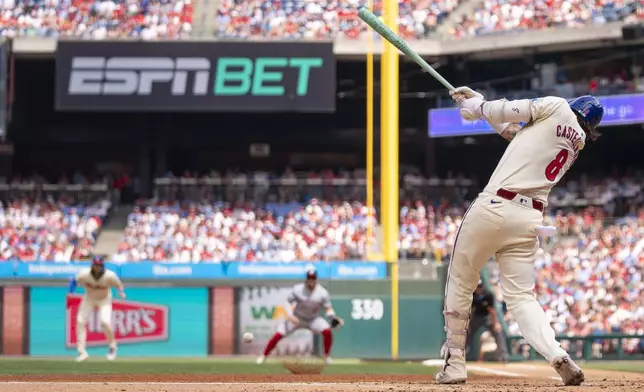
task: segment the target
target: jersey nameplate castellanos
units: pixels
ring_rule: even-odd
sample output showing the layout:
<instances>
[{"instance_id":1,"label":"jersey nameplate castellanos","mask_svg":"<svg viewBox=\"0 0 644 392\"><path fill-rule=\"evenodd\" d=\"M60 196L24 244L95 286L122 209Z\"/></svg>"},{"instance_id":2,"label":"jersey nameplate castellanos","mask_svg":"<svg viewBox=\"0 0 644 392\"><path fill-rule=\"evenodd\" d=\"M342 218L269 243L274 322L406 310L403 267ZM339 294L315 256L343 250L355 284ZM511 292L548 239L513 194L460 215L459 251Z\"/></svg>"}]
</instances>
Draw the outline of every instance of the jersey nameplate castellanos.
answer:
<instances>
[{"instance_id":1,"label":"jersey nameplate castellanos","mask_svg":"<svg viewBox=\"0 0 644 392\"><path fill-rule=\"evenodd\" d=\"M487 184L489 188L502 188L528 196L546 203L551 190L559 181L574 162L585 145L586 135L579 125L577 118L565 99L556 97L532 98L530 106L532 121L524 126L510 143Z\"/></svg>"}]
</instances>

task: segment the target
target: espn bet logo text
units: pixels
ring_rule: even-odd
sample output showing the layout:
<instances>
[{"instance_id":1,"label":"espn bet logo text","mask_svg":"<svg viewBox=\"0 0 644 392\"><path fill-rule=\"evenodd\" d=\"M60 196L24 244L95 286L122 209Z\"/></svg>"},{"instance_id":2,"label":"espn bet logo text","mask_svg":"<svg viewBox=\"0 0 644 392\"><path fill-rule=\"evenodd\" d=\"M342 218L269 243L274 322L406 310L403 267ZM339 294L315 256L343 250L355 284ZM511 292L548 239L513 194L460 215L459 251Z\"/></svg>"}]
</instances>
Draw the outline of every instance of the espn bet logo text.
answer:
<instances>
[{"instance_id":1,"label":"espn bet logo text","mask_svg":"<svg viewBox=\"0 0 644 392\"><path fill-rule=\"evenodd\" d=\"M113 300L112 325L118 344L167 341L169 336L169 308L164 305L153 304L123 300ZM77 343L76 336L76 319L82 298L82 295L72 295L70 299L70 306L67 310L65 323L66 347L75 348ZM96 311L94 311L88 321L87 326L87 347L107 346L107 341Z\"/></svg>"},{"instance_id":2,"label":"espn bet logo text","mask_svg":"<svg viewBox=\"0 0 644 392\"><path fill-rule=\"evenodd\" d=\"M92 96L151 96L156 89L167 91L173 96L232 96L281 97L288 91L293 91L298 98L308 95L312 71L323 66L323 59L319 57L221 57L216 60L216 66L213 71L210 59L202 57L93 57L72 57L72 66L67 93L71 95ZM295 85L291 86L284 76L285 72L296 72Z\"/></svg>"}]
</instances>

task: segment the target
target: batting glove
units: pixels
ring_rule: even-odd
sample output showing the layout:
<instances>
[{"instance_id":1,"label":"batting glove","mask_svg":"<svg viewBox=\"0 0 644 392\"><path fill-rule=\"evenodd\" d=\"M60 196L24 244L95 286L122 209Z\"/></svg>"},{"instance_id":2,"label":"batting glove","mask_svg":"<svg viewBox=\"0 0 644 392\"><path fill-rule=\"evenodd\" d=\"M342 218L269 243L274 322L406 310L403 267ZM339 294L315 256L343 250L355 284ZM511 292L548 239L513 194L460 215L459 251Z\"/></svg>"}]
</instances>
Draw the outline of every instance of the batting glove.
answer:
<instances>
[{"instance_id":1,"label":"batting glove","mask_svg":"<svg viewBox=\"0 0 644 392\"><path fill-rule=\"evenodd\" d=\"M454 90L450 92L450 96L454 97L454 95L459 94L463 96L466 99L477 97L481 99L485 99L483 95L477 92L466 86L461 86L463 87L459 87Z\"/></svg>"},{"instance_id":2,"label":"batting glove","mask_svg":"<svg viewBox=\"0 0 644 392\"><path fill-rule=\"evenodd\" d=\"M459 102L460 114L463 119L467 121L475 121L483 118L481 107L485 101L480 97L476 96L471 98L466 99Z\"/></svg>"}]
</instances>

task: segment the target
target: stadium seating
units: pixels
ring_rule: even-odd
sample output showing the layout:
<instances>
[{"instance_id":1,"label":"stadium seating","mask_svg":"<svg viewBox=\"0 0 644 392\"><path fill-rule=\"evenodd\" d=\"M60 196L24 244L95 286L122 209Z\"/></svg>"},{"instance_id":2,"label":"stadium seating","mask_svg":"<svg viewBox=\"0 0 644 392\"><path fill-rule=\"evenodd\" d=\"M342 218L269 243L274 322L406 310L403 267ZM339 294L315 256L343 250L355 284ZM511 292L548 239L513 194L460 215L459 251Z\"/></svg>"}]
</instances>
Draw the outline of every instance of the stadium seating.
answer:
<instances>
[{"instance_id":1,"label":"stadium seating","mask_svg":"<svg viewBox=\"0 0 644 392\"><path fill-rule=\"evenodd\" d=\"M559 336L570 336L603 335L612 333L637 334L644 332L644 305L641 294L644 290L644 251L644 210L636 217L623 219L604 225L601 218L586 217L577 219L587 228L575 232L573 236L561 238L553 247L541 249L536 261L537 279L535 294L549 317L553 328ZM628 340L623 348L625 353L644 353L644 342L637 340ZM509 334L513 336L520 336L519 327L509 313L505 315ZM615 351L612 347L601 347L612 343L598 340L593 348L594 355L599 358L602 352ZM565 342L568 350L582 350L581 346L572 342ZM496 296L502 301L502 294L497 289ZM493 266L492 271L499 270Z\"/></svg>"},{"instance_id":2,"label":"stadium seating","mask_svg":"<svg viewBox=\"0 0 644 392\"><path fill-rule=\"evenodd\" d=\"M193 9L191 0L130 1L116 0L103 1L91 0L73 0L59 1L43 0L25 1L18 0L3 3L3 12L0 21L0 33L5 37L29 36L64 37L80 37L88 39L99 39L132 37L146 39L179 39L188 37L192 29L192 19Z\"/></svg>"},{"instance_id":3,"label":"stadium seating","mask_svg":"<svg viewBox=\"0 0 644 392\"><path fill-rule=\"evenodd\" d=\"M357 16L357 6L366 4L365 0L353 1L285 1L265 2L254 0L222 0L217 15L217 25L216 36L222 38L276 38L299 39L326 39L339 37L360 38L367 28ZM457 7L460 0L440 0L436 1L420 0L401 0L399 7L399 30L402 37L409 38L424 38L437 27L446 16ZM376 0L374 10L375 15L381 15L381 2Z\"/></svg>"},{"instance_id":4,"label":"stadium seating","mask_svg":"<svg viewBox=\"0 0 644 392\"><path fill-rule=\"evenodd\" d=\"M571 28L585 26L603 24L616 21L625 21L629 22L644 19L644 10L637 0L606 0L590 1L568 0L484 0L480 7L476 9L475 14L465 16L461 22L454 27L452 34L457 37L535 30L551 27Z\"/></svg>"},{"instance_id":5,"label":"stadium seating","mask_svg":"<svg viewBox=\"0 0 644 392\"><path fill-rule=\"evenodd\" d=\"M9 184L0 184L0 193L5 201L0 204L0 261L38 261L67 262L91 257L95 242L111 204L106 194L107 187L103 184L87 185L39 185L32 182L13 183Z\"/></svg>"},{"instance_id":6,"label":"stadium seating","mask_svg":"<svg viewBox=\"0 0 644 392\"><path fill-rule=\"evenodd\" d=\"M237 207L222 203L185 205L161 202L144 208L136 207L129 217L123 241L113 259L118 262L149 260L185 263L189 262L254 261L337 260L359 259L364 257L366 246L366 224L369 210L360 203L326 203L315 199L280 216L265 208Z\"/></svg>"},{"instance_id":7,"label":"stadium seating","mask_svg":"<svg viewBox=\"0 0 644 392\"><path fill-rule=\"evenodd\" d=\"M108 1L81 0L55 1L36 0L31 2L11 1L3 5L3 14L0 20L0 33L6 37L26 36L79 37L90 39L101 39L131 37L146 39L186 39L192 31L193 5L191 0L133 1L112 0ZM360 38L368 29L357 17L357 6L366 4L366 0L317 2L301 0L264 2L256 0L220 0L216 14L208 17L214 18L216 37L230 39L307 39ZM453 27L451 34L456 37L512 32L549 27L574 27L605 23L618 20L631 21L644 18L644 8L635 0L599 0L590 2L575 0L485 0L474 14L469 14ZM399 33L407 39L426 39L463 0L399 0ZM375 1L374 13L381 15L381 1Z\"/></svg>"},{"instance_id":8,"label":"stadium seating","mask_svg":"<svg viewBox=\"0 0 644 392\"><path fill-rule=\"evenodd\" d=\"M140 202L129 215L122 242L112 261L119 263L149 260L160 262L280 261L365 259L367 243L367 219L377 219L360 200L364 183L354 184L364 173L296 173L289 171L276 177L267 173L210 173L207 177L183 176L157 179L156 199ZM644 328L644 304L640 295L644 290L644 208L640 175L599 181L586 178L564 182L552 192L550 203L552 214L546 217L547 222L558 227L559 239L543 241L536 264L537 276L536 294L549 315L558 334L642 333ZM25 181L0 185L0 197L7 202L0 207L0 260L68 262L89 257L111 204L106 185L40 185ZM408 174L401 181L400 259L424 259L448 262L453 244L466 207L464 191L475 185L473 181L461 178L428 179ZM625 353L644 349L640 341L626 341ZM518 334L518 327L509 314L505 317L511 335ZM492 267L493 284L499 282L498 268ZM421 194L434 195L428 199L413 200ZM617 220L605 217L614 215L624 217Z\"/></svg>"}]
</instances>

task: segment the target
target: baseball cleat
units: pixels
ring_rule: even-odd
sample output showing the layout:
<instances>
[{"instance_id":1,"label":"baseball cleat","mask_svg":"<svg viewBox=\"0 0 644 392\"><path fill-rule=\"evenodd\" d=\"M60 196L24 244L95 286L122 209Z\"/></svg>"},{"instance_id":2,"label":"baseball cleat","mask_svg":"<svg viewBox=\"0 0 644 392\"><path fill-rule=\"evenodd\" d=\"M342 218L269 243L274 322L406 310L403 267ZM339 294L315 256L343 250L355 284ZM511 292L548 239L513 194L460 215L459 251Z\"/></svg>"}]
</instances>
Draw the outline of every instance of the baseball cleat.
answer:
<instances>
[{"instance_id":1,"label":"baseball cleat","mask_svg":"<svg viewBox=\"0 0 644 392\"><path fill-rule=\"evenodd\" d=\"M106 355L107 360L112 361L116 359L117 348L115 347L110 347L108 352L107 357Z\"/></svg>"},{"instance_id":2,"label":"baseball cleat","mask_svg":"<svg viewBox=\"0 0 644 392\"><path fill-rule=\"evenodd\" d=\"M575 364L569 356L562 357L557 357L553 359L552 364L553 367L557 372L566 386L576 386L581 385L584 381L584 374L580 367Z\"/></svg>"},{"instance_id":3,"label":"baseball cleat","mask_svg":"<svg viewBox=\"0 0 644 392\"><path fill-rule=\"evenodd\" d=\"M82 362L86 360L89 356L87 352L85 351L81 353L76 357L76 362Z\"/></svg>"},{"instance_id":4,"label":"baseball cleat","mask_svg":"<svg viewBox=\"0 0 644 392\"><path fill-rule=\"evenodd\" d=\"M257 364L260 365L264 363L266 358L263 354L262 356L258 357L256 361Z\"/></svg>"},{"instance_id":5,"label":"baseball cleat","mask_svg":"<svg viewBox=\"0 0 644 392\"><path fill-rule=\"evenodd\" d=\"M327 356L326 358L325 356L325 363L326 365L330 365L332 364L332 360L331 358Z\"/></svg>"},{"instance_id":6,"label":"baseball cleat","mask_svg":"<svg viewBox=\"0 0 644 392\"><path fill-rule=\"evenodd\" d=\"M437 384L464 384L467 379L466 364L464 356L464 351L459 349L451 349L444 346L441 351L445 353L445 364L436 375L435 379Z\"/></svg>"},{"instance_id":7,"label":"baseball cleat","mask_svg":"<svg viewBox=\"0 0 644 392\"><path fill-rule=\"evenodd\" d=\"M439 384L453 385L458 384L465 384L467 379L466 376L460 376L454 377L452 376L442 369L436 374L436 383Z\"/></svg>"}]
</instances>

